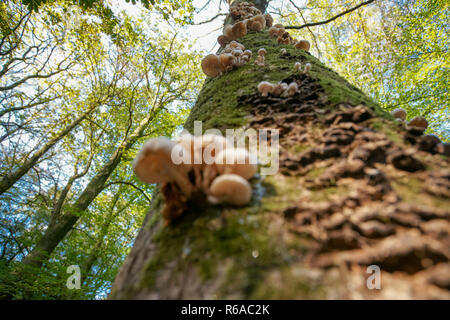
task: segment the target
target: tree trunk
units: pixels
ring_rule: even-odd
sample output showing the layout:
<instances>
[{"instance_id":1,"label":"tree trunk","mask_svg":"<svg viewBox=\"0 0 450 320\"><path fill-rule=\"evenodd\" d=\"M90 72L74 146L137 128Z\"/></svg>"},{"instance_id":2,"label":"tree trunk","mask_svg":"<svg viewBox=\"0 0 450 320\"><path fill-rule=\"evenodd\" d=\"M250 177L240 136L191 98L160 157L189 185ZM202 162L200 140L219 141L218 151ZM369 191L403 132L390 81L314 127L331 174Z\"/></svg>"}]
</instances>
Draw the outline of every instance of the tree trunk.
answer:
<instances>
[{"instance_id":1,"label":"tree trunk","mask_svg":"<svg viewBox=\"0 0 450 320\"><path fill-rule=\"evenodd\" d=\"M238 41L254 52L263 47L267 50L265 67L258 67L253 61L221 76L207 79L185 127L192 131L194 119L203 121L203 129L214 128L224 129L244 126L252 128L276 128L280 130L280 170L275 175L253 178L253 201L245 207L215 206L193 202L175 224L166 228L160 215L162 197L156 196L133 247L112 287L109 299L246 299L385 298L450 298L449 246L450 188L449 158L436 154L435 141L416 128L405 128L404 124L396 121L362 92L306 52L287 45L278 45L275 39L269 37L267 29L262 32L250 32ZM260 81L280 82L296 82L300 92L292 98L262 97L256 89ZM371 290L371 277L375 269L366 269L370 264L381 268L381 290ZM295 72L295 61L312 64L312 70L306 74ZM286 48L287 54L281 54L280 48Z\"/></svg>"}]
</instances>

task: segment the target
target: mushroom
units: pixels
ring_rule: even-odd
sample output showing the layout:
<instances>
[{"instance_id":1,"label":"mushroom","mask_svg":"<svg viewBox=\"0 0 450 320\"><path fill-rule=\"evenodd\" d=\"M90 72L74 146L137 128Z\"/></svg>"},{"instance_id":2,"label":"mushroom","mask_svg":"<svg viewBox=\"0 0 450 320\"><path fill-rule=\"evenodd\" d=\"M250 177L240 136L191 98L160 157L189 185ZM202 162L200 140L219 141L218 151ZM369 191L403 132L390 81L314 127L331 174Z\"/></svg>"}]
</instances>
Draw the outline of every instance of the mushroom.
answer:
<instances>
[{"instance_id":1,"label":"mushroom","mask_svg":"<svg viewBox=\"0 0 450 320\"><path fill-rule=\"evenodd\" d=\"M228 71L229 71L232 69L235 62L235 56L231 55L233 54L225 53L223 53L219 55L219 61L221 66L223 70Z\"/></svg>"},{"instance_id":2,"label":"mushroom","mask_svg":"<svg viewBox=\"0 0 450 320\"><path fill-rule=\"evenodd\" d=\"M235 40L234 36L234 33L232 27L232 25L228 24L224 27L223 33L226 37L233 40L234 38Z\"/></svg>"},{"instance_id":3,"label":"mushroom","mask_svg":"<svg viewBox=\"0 0 450 320\"><path fill-rule=\"evenodd\" d=\"M143 146L136 157L133 163L133 170L136 176L143 182L153 184L151 183L165 184L169 182L175 182L182 192L187 196L191 194L193 187L188 177L188 173L192 165L183 163L177 165L172 162L172 150L178 145L174 142L164 137L149 139Z\"/></svg>"},{"instance_id":4,"label":"mushroom","mask_svg":"<svg viewBox=\"0 0 450 320\"><path fill-rule=\"evenodd\" d=\"M202 61L201 66L203 71L206 75L211 77L215 77L221 74L224 70L220 62L220 60L218 56L214 54L208 54Z\"/></svg>"},{"instance_id":5,"label":"mushroom","mask_svg":"<svg viewBox=\"0 0 450 320\"><path fill-rule=\"evenodd\" d=\"M264 56L258 55L256 61L255 59L255 64L259 66L264 66Z\"/></svg>"},{"instance_id":6,"label":"mushroom","mask_svg":"<svg viewBox=\"0 0 450 320\"><path fill-rule=\"evenodd\" d=\"M233 36L234 39L236 39L244 37L247 33L247 24L241 21L236 23L235 23L232 28Z\"/></svg>"},{"instance_id":7,"label":"mushroom","mask_svg":"<svg viewBox=\"0 0 450 320\"><path fill-rule=\"evenodd\" d=\"M215 160L215 164L219 173L224 174L232 173L237 174L241 176L246 179L249 179L255 175L257 171L257 161L256 156L251 154L244 148L228 148L223 150L218 153Z\"/></svg>"},{"instance_id":8,"label":"mushroom","mask_svg":"<svg viewBox=\"0 0 450 320\"><path fill-rule=\"evenodd\" d=\"M217 41L221 47L225 47L230 41L230 39L225 35L220 35L217 40Z\"/></svg>"},{"instance_id":9,"label":"mushroom","mask_svg":"<svg viewBox=\"0 0 450 320\"><path fill-rule=\"evenodd\" d=\"M269 13L265 13L267 14L264 14L264 17L266 22L266 26L271 27L273 23L273 19L271 15Z\"/></svg>"},{"instance_id":10,"label":"mushroom","mask_svg":"<svg viewBox=\"0 0 450 320\"><path fill-rule=\"evenodd\" d=\"M295 47L298 49L302 49L306 51L309 51L310 49L310 43L306 40L302 40L298 41L295 45Z\"/></svg>"},{"instance_id":11,"label":"mushroom","mask_svg":"<svg viewBox=\"0 0 450 320\"><path fill-rule=\"evenodd\" d=\"M397 108L391 112L391 114L394 118L399 119L403 121L405 120L407 115L406 111L402 108Z\"/></svg>"},{"instance_id":12,"label":"mushroom","mask_svg":"<svg viewBox=\"0 0 450 320\"><path fill-rule=\"evenodd\" d=\"M256 15L251 19L255 22L257 22L261 25L261 29L257 31L260 31L266 27L266 19L264 15L258 14L260 15Z\"/></svg>"},{"instance_id":13,"label":"mushroom","mask_svg":"<svg viewBox=\"0 0 450 320\"><path fill-rule=\"evenodd\" d=\"M286 55L287 54L287 50L285 48L281 48L280 52L282 55Z\"/></svg>"},{"instance_id":14,"label":"mushroom","mask_svg":"<svg viewBox=\"0 0 450 320\"><path fill-rule=\"evenodd\" d=\"M298 89L298 86L296 82L291 82L287 88L285 92L286 95L289 96L293 96L297 93Z\"/></svg>"},{"instance_id":15,"label":"mushroom","mask_svg":"<svg viewBox=\"0 0 450 320\"><path fill-rule=\"evenodd\" d=\"M246 50L243 52L243 56L248 56L246 57L251 58L252 54L252 51L250 50Z\"/></svg>"},{"instance_id":16,"label":"mushroom","mask_svg":"<svg viewBox=\"0 0 450 320\"><path fill-rule=\"evenodd\" d=\"M308 73L311 69L312 67L310 63L306 63L304 70L304 73Z\"/></svg>"},{"instance_id":17,"label":"mushroom","mask_svg":"<svg viewBox=\"0 0 450 320\"><path fill-rule=\"evenodd\" d=\"M408 126L411 126L419 128L424 130L427 128L428 124L427 120L423 117L418 116L418 117L413 118L409 123L408 121Z\"/></svg>"},{"instance_id":18,"label":"mushroom","mask_svg":"<svg viewBox=\"0 0 450 320\"><path fill-rule=\"evenodd\" d=\"M208 201L213 204L224 203L241 206L246 204L250 201L252 193L251 187L248 181L242 177L238 175L234 174L225 174L218 177L212 182L209 192Z\"/></svg>"},{"instance_id":19,"label":"mushroom","mask_svg":"<svg viewBox=\"0 0 450 320\"><path fill-rule=\"evenodd\" d=\"M247 26L250 30L255 31L262 31L263 29L263 28L262 24L258 21L253 20L249 20L247 24Z\"/></svg>"},{"instance_id":20,"label":"mushroom","mask_svg":"<svg viewBox=\"0 0 450 320\"><path fill-rule=\"evenodd\" d=\"M260 48L258 51L258 55L263 56L265 56L266 52L266 49L264 48Z\"/></svg>"},{"instance_id":21,"label":"mushroom","mask_svg":"<svg viewBox=\"0 0 450 320\"><path fill-rule=\"evenodd\" d=\"M232 40L228 45L230 48L235 49L233 48L238 48L242 50L245 50L245 46L234 40Z\"/></svg>"},{"instance_id":22,"label":"mushroom","mask_svg":"<svg viewBox=\"0 0 450 320\"><path fill-rule=\"evenodd\" d=\"M261 94L261 96L268 96L268 94L273 92L274 90L274 86L272 83L265 81L263 81L258 84L258 90Z\"/></svg>"},{"instance_id":23,"label":"mushroom","mask_svg":"<svg viewBox=\"0 0 450 320\"><path fill-rule=\"evenodd\" d=\"M301 63L299 62L295 62L294 67L296 71L300 72L301 70Z\"/></svg>"},{"instance_id":24,"label":"mushroom","mask_svg":"<svg viewBox=\"0 0 450 320\"><path fill-rule=\"evenodd\" d=\"M275 37L278 36L279 28L278 28L274 26L273 26L269 28L268 31L268 32L271 37Z\"/></svg>"}]
</instances>

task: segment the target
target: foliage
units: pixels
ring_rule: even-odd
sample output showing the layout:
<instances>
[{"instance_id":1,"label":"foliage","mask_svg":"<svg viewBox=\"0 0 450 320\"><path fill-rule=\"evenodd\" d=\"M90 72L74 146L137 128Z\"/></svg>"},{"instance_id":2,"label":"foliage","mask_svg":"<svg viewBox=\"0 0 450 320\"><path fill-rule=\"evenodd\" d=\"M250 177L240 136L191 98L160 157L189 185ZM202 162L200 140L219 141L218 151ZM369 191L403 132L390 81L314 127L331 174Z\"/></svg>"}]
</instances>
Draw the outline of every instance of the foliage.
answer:
<instances>
[{"instance_id":1,"label":"foliage","mask_svg":"<svg viewBox=\"0 0 450 320\"><path fill-rule=\"evenodd\" d=\"M143 142L150 137L164 135L169 136L182 125L200 84L200 70L194 67L200 56L185 40L157 28L164 22L157 17L151 22L146 21L146 11L134 19L121 12L118 16L106 16L71 8L69 21L62 14L69 9L60 3L41 7L38 13L29 14L23 7L10 1L3 12L11 18L4 34L4 51L14 48L1 61L1 66L10 59L22 56L30 42L37 44L43 39L41 52L15 64L0 79L0 86L7 86L22 75L50 74L62 60L69 62L70 66L47 78L31 78L11 89L0 92L2 101L0 135L2 139L0 174L10 172L20 167L24 160L69 123L73 118L92 107L90 115L60 140L57 144L43 155L34 167L0 198L0 296L18 299L24 298L43 299L92 299L105 297L118 270L129 250L148 207L153 188L138 181L131 170L131 162ZM52 227L65 212L73 212L72 204L80 193L122 143L148 114L154 115L131 149L127 150L100 193L84 212L78 212L80 219L40 269L20 262L37 243L46 229ZM67 268L72 265L80 265L83 283L80 290L70 290L66 288ZM36 65L48 52L55 52L53 58L43 65ZM16 31L12 27L26 15Z\"/></svg>"},{"instance_id":2,"label":"foliage","mask_svg":"<svg viewBox=\"0 0 450 320\"><path fill-rule=\"evenodd\" d=\"M312 51L337 72L369 94L388 111L400 107L407 109L409 119L419 115L426 117L430 123L430 132L434 132L446 140L450 139L449 106L450 97L448 92L449 70L448 18L450 13L448 2L438 0L430 1L418 0L408 1L391 0L387 1L376 1L328 24L294 31L290 30L296 37L308 39L312 44ZM320 0L309 0L304 7L297 1L289 1L288 5L280 10L284 25L301 25L305 23L325 20L360 3L355 0L342 0L334 2L330 7L330 1Z\"/></svg>"},{"instance_id":3,"label":"foliage","mask_svg":"<svg viewBox=\"0 0 450 320\"><path fill-rule=\"evenodd\" d=\"M166 20L172 19L178 23L192 23L194 8L191 1L185 0L170 1L168 0L139 0L143 7L147 9L153 9L161 15ZM60 3L66 6L66 7L72 5L77 6L89 12L95 12L99 15L112 15L112 10L109 8L107 0L56 0ZM27 6L28 10L37 12L41 6L54 3L54 0L21 0L22 3ZM137 0L124 0L128 3L137 4ZM110 4L114 6L118 4Z\"/></svg>"}]
</instances>

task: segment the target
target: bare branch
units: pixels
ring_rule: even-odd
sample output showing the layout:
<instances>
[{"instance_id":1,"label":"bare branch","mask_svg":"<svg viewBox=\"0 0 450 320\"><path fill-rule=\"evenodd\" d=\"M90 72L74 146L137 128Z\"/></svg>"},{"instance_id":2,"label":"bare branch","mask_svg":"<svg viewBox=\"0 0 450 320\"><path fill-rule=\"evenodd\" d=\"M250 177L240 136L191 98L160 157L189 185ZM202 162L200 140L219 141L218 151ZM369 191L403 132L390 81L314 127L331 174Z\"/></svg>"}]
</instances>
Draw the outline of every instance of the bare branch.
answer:
<instances>
[{"instance_id":1,"label":"bare branch","mask_svg":"<svg viewBox=\"0 0 450 320\"><path fill-rule=\"evenodd\" d=\"M298 30L303 28L326 24L333 21L342 16L352 12L363 6L371 3L375 1L376 0L368 0L358 5L339 14L329 19L322 21L313 23L309 23L299 26L285 26L285 29L296 29Z\"/></svg>"}]
</instances>

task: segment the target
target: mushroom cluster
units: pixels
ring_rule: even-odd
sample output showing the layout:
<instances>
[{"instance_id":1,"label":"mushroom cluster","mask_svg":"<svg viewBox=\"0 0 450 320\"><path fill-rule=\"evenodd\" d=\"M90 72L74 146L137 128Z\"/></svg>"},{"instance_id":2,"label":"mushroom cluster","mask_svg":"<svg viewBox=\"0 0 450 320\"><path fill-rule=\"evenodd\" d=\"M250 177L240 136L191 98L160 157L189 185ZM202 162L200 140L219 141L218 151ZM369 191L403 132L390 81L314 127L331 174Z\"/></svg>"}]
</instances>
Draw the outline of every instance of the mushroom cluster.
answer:
<instances>
[{"instance_id":1,"label":"mushroom cluster","mask_svg":"<svg viewBox=\"0 0 450 320\"><path fill-rule=\"evenodd\" d=\"M289 33L285 30L284 26L280 24L276 24L274 25L268 29L268 32L271 37L276 37L279 44L281 44L294 45L296 49L301 49L307 51L309 51L310 47L310 43L306 40L297 40L291 37Z\"/></svg>"},{"instance_id":2,"label":"mushroom cluster","mask_svg":"<svg viewBox=\"0 0 450 320\"><path fill-rule=\"evenodd\" d=\"M201 136L194 136L186 133L174 141L162 137L150 139L145 143L133 162L133 171L140 180L146 183L159 184L165 201L165 205L161 212L167 224L182 214L186 207L187 201L195 197L202 196L212 204L228 204L241 206L247 204L251 200L252 190L248 180L257 173L257 158L244 148L234 148L234 142L220 135L208 134Z\"/></svg>"},{"instance_id":3,"label":"mushroom cluster","mask_svg":"<svg viewBox=\"0 0 450 320\"><path fill-rule=\"evenodd\" d=\"M289 84L282 82L280 82L275 84L265 81L263 81L258 84L258 90L261 94L261 96L268 96L268 94L275 96L290 97L295 95L298 91L298 85L296 82L292 82Z\"/></svg>"},{"instance_id":4,"label":"mushroom cluster","mask_svg":"<svg viewBox=\"0 0 450 320\"><path fill-rule=\"evenodd\" d=\"M304 74L308 73L311 69L312 67L310 63L306 63L304 68L302 71L301 64L300 62L295 62L294 67L297 72L304 73Z\"/></svg>"},{"instance_id":5,"label":"mushroom cluster","mask_svg":"<svg viewBox=\"0 0 450 320\"><path fill-rule=\"evenodd\" d=\"M255 64L259 66L264 66L265 56L266 52L265 48L260 48L258 51L258 55L255 61Z\"/></svg>"},{"instance_id":6,"label":"mushroom cluster","mask_svg":"<svg viewBox=\"0 0 450 320\"><path fill-rule=\"evenodd\" d=\"M262 12L254 6L254 5L247 2L242 2L232 6L230 9L230 14L233 20L236 21L240 21L249 20L256 16L262 15ZM273 19L270 14L267 13L262 16L266 19L264 25L270 27L272 26L273 20Z\"/></svg>"},{"instance_id":7,"label":"mushroom cluster","mask_svg":"<svg viewBox=\"0 0 450 320\"><path fill-rule=\"evenodd\" d=\"M428 127L428 123L426 119L424 117L418 116L413 118L413 119L406 123L408 127L414 127L419 128L419 129L424 131ZM402 122L406 122L407 113L406 112L403 108L397 108L391 112L391 115Z\"/></svg>"},{"instance_id":8,"label":"mushroom cluster","mask_svg":"<svg viewBox=\"0 0 450 320\"><path fill-rule=\"evenodd\" d=\"M252 5L244 5L248 2L244 2L234 6L230 9L230 13L233 19L236 23L232 24L228 24L224 27L223 34L219 36L217 40L221 47L225 47L229 43L234 40L236 40L245 36L249 30L252 31L261 31L267 26L272 26L273 18L268 14L262 15L259 9L258 9Z\"/></svg>"},{"instance_id":9,"label":"mushroom cluster","mask_svg":"<svg viewBox=\"0 0 450 320\"><path fill-rule=\"evenodd\" d=\"M245 46L233 40L225 46L225 48L222 53L218 55L214 54L210 54L205 57L202 61L201 66L204 73L208 76L213 77L220 76L224 73L230 71L235 67L238 67L243 65L249 61L252 55L251 51L245 49Z\"/></svg>"}]
</instances>

